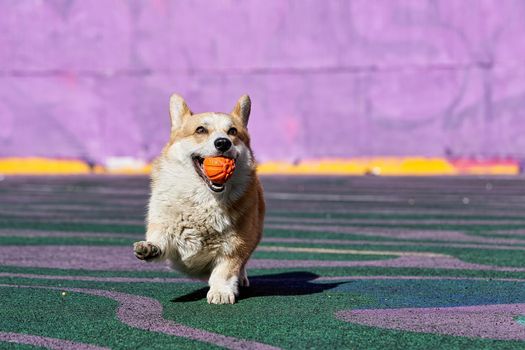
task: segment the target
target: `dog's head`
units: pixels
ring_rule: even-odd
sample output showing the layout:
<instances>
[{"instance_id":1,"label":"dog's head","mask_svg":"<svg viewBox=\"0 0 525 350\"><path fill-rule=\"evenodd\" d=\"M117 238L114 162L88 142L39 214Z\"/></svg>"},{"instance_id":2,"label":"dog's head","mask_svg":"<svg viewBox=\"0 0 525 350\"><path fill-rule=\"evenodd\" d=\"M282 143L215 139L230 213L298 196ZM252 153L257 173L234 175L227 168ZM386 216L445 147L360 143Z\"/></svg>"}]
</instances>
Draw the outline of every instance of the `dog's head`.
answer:
<instances>
[{"instance_id":1,"label":"dog's head","mask_svg":"<svg viewBox=\"0 0 525 350\"><path fill-rule=\"evenodd\" d=\"M171 135L169 144L164 151L164 155L185 169L185 173L193 178L199 178L200 184L206 186L212 193L220 195L226 192L240 192L244 190L245 186L250 179L255 167L247 128L251 107L251 102L249 96L245 95L240 98L230 114L209 112L198 114L193 114L182 97L173 94L170 99ZM235 170L231 179L224 184L214 183L206 176L203 167L204 158L221 156L235 160ZM186 172L191 169L190 175Z\"/></svg>"}]
</instances>

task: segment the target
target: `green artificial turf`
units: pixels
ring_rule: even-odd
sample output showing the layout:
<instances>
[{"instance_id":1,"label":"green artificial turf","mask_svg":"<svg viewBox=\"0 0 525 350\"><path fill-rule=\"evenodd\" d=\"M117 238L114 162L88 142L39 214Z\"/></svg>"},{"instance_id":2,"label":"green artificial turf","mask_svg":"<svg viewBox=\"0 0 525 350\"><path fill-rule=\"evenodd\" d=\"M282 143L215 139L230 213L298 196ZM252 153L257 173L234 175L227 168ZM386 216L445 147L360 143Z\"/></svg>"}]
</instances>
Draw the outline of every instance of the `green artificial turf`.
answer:
<instances>
[{"instance_id":1,"label":"green artificial turf","mask_svg":"<svg viewBox=\"0 0 525 350\"><path fill-rule=\"evenodd\" d=\"M165 331L144 330L125 323L118 317L119 303L112 298L64 290L76 288L125 293L158 301L162 307L161 318L199 330L285 349L523 349L525 337L518 332L508 340L383 328L344 321L335 316L341 310L419 308L452 308L506 304L525 305L525 214L525 181L518 179L492 178L342 178L272 177L263 179L267 196L268 216L263 243L253 256L254 262L271 261L313 262L311 267L249 268L251 287L242 289L238 302L233 305L207 305L205 281L167 282L149 279L185 277L174 271L146 269L146 265L137 264L127 269L113 270L94 264L97 268L73 265L75 256L51 268L30 256L17 260L28 249L91 247L116 249L114 259L128 259L118 254L131 254L131 244L144 236L143 217L147 203L148 179L140 177L49 177L37 178L9 177L0 182L0 247L4 253L0 258L0 343L0 349L33 349L39 346L2 341L1 332L40 336L117 349L211 349L213 343L172 335ZM415 265L385 266L396 259L415 260ZM511 316L518 327L524 327L525 313ZM447 259L419 266L417 261L431 261L436 253ZM142 282L119 282L111 278L142 278ZM460 239L445 239L451 231L461 234ZM85 281L81 277L108 278L104 281ZM322 262L335 265L348 261L348 266L320 266ZM479 265L455 266L447 261ZM398 237L399 232L413 234L408 238ZM83 258L96 263L97 255ZM469 197L468 205L461 201Z\"/></svg>"}]
</instances>

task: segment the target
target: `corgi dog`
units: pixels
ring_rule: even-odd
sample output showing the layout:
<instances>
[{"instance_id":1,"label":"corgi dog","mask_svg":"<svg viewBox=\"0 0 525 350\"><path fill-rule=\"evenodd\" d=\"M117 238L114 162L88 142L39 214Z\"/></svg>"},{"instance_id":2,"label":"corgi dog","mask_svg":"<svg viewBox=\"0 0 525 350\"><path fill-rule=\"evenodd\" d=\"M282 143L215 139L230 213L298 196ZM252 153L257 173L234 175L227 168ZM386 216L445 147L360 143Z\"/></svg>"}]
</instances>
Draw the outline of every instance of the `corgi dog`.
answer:
<instances>
[{"instance_id":1,"label":"corgi dog","mask_svg":"<svg viewBox=\"0 0 525 350\"><path fill-rule=\"evenodd\" d=\"M193 114L182 97L174 94L170 98L171 135L169 141L153 164L151 180L151 192L147 217L146 240L134 243L134 253L137 258L148 261L169 261L174 269L193 277L207 279L210 287L206 300L211 304L234 304L239 292L239 286L249 286L246 263L262 237L265 206L262 187L256 173L256 164L250 145L250 138L247 128L251 107L250 97L245 95L240 98L230 114L213 112ZM203 163L207 157L226 157L230 163L234 162L234 171L225 183L217 183L210 180L206 174Z\"/></svg>"}]
</instances>

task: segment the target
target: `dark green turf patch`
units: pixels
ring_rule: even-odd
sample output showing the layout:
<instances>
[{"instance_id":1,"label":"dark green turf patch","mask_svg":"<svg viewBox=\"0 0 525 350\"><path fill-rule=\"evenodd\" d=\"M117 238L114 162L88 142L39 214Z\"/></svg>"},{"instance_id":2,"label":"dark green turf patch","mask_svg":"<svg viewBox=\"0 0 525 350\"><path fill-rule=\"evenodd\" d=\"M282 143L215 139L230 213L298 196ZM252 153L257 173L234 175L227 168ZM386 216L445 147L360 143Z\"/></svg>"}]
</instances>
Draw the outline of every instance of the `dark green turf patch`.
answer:
<instances>
[{"instance_id":1,"label":"dark green turf patch","mask_svg":"<svg viewBox=\"0 0 525 350\"><path fill-rule=\"evenodd\" d=\"M2 295L2 308L0 308L0 330L7 332L16 332L70 340L74 341L118 348L133 348L164 349L175 346L180 349L215 348L209 345L198 342L156 333L152 336L149 332L129 327L115 318L115 313L118 303L110 299L77 293L67 292L66 296L62 296L61 292L57 290L29 289L0 287Z\"/></svg>"},{"instance_id":2,"label":"dark green turf patch","mask_svg":"<svg viewBox=\"0 0 525 350\"><path fill-rule=\"evenodd\" d=\"M291 260L326 260L349 261L357 261L380 260L392 259L398 257L392 255L352 254L346 253L342 254L326 253L295 252L287 252L283 251L277 252L259 251L255 251L252 258L259 259L268 259Z\"/></svg>"},{"instance_id":3,"label":"dark green turf patch","mask_svg":"<svg viewBox=\"0 0 525 350\"><path fill-rule=\"evenodd\" d=\"M374 236L360 235L357 233L336 233L327 231L323 231L321 227L318 231L303 231L299 229L285 229L265 228L263 238L290 238L313 239L331 239L346 240L350 241L355 240L362 240L374 242L375 241L380 242L387 241L391 241L396 238Z\"/></svg>"},{"instance_id":4,"label":"dark green turf patch","mask_svg":"<svg viewBox=\"0 0 525 350\"><path fill-rule=\"evenodd\" d=\"M460 347L474 349L503 348L512 344L517 345L522 343L499 342L465 338L390 331L358 326L338 321L334 316L335 311L352 308L363 308L379 304L375 294L355 290L340 292L334 284L322 288L309 286L308 278L305 281L267 284L259 281L259 290L232 307L212 306L214 318L202 318L203 314L209 313L209 307L202 299L181 302L179 296L167 303L165 298L153 291L155 297L164 302L166 318L184 318L189 325L233 336L240 334L247 334L285 348L297 349L310 348L380 348L386 344L395 344L401 348L411 348L418 344L440 348ZM363 331L366 335L367 343L355 342L356 338L364 338ZM188 290L178 289L177 296ZM245 324L253 325L247 330ZM309 332L300 332L306 328ZM399 334L403 334L400 341ZM189 293L196 295L194 291ZM253 287L257 288L256 282Z\"/></svg>"},{"instance_id":5,"label":"dark green turf patch","mask_svg":"<svg viewBox=\"0 0 525 350\"><path fill-rule=\"evenodd\" d=\"M390 242L394 241L401 242L408 242L442 244L452 243L457 244L467 244L486 245L488 248L495 243L483 243L457 240L420 239L405 239L393 237L365 235L359 234L359 228L355 228L355 233L340 233L330 232L330 230L323 231L321 227L318 231L306 231L298 229L287 229L265 228L263 239L266 238L291 238L310 239L345 240L349 243L356 240L363 241L378 242ZM465 230L467 231L458 231L473 236L473 241L474 241L476 236L478 236L477 231ZM525 249L525 239L523 244L512 243L513 246L521 246ZM440 230L424 230L429 231L435 231L436 239L439 234ZM494 238L500 238L499 234L491 236L487 235L487 237ZM389 228L385 228L384 232L388 232Z\"/></svg>"},{"instance_id":6,"label":"dark green turf patch","mask_svg":"<svg viewBox=\"0 0 525 350\"><path fill-rule=\"evenodd\" d=\"M363 219L386 220L419 220L423 221L428 220L454 220L477 221L481 220L492 221L504 221L511 220L522 221L525 226L525 220L523 216L515 215L480 215L467 213L457 214L451 213L441 214L409 213L411 214L399 213L392 214L368 212L370 213L355 213L350 212L346 213L320 212L301 212L279 211L270 211L266 214L269 218L273 217L284 218L303 218L328 219Z\"/></svg>"},{"instance_id":7,"label":"dark green turf patch","mask_svg":"<svg viewBox=\"0 0 525 350\"><path fill-rule=\"evenodd\" d=\"M418 229L442 231L469 231L471 232L484 231L488 229L497 230L508 230L521 229L525 228L525 224L471 224L467 223L461 224L438 224L434 223L430 224L425 224L421 223L415 224L402 223L396 224L370 223L363 223L361 224L356 224L346 225L344 226L361 227L392 228L407 229Z\"/></svg>"},{"instance_id":8,"label":"dark green turf patch","mask_svg":"<svg viewBox=\"0 0 525 350\"><path fill-rule=\"evenodd\" d=\"M517 347L523 343L485 340L385 330L355 325L337 320L334 316L335 311L352 308L366 308L384 305L384 300L394 288L400 299L395 305L400 305L409 298L399 286L393 285L388 281L357 282L352 290L342 290L334 283L327 285L310 284L307 279L288 283L270 282L266 283L261 279L253 284L255 292L245 294L238 304L226 306L210 306L204 301L205 290L195 285L178 285L168 288L162 285L142 285L92 284L90 288L101 288L148 296L157 299L164 305L164 317L193 327L236 337L244 337L292 349L317 348L369 348L378 349L389 344L399 348L412 348L425 345L434 348L500 349ZM141 332L115 323L111 311L117 306L111 300L74 293L69 294L64 298L56 291L30 292L10 296L9 300L31 300L33 293L45 306L36 308L30 303L18 311L28 319L33 319L32 332L44 332L55 336L67 334L70 339L87 342L95 333L99 341L120 348L125 344L133 346L144 346L145 339L152 339ZM88 325L80 320L75 322L68 317L79 314L87 315L98 322L92 322ZM446 285L435 291L445 298L448 290ZM167 347L162 335L155 335L155 342ZM419 295L423 299L432 295L432 290L425 290L412 287L427 294ZM472 295L481 295L482 290L478 291L470 283ZM4 320L14 314L0 314ZM461 300L466 300L470 297L467 291ZM15 310L19 305L15 303L8 310ZM195 348L203 348L207 345L194 344ZM457 283L454 288L462 288ZM176 345L181 344L177 338Z\"/></svg>"},{"instance_id":9,"label":"dark green turf patch","mask_svg":"<svg viewBox=\"0 0 525 350\"><path fill-rule=\"evenodd\" d=\"M272 273L278 274L288 272L307 271L320 276L334 277L335 276L421 276L446 277L450 276L457 277L493 279L498 278L508 278L525 279L524 272L492 271L453 269L410 268L386 267L321 267L299 268L277 268L269 270L257 269L249 269L249 276L262 275Z\"/></svg>"},{"instance_id":10,"label":"dark green turf patch","mask_svg":"<svg viewBox=\"0 0 525 350\"><path fill-rule=\"evenodd\" d=\"M473 263L503 267L517 267L521 268L525 267L525 251L507 250L474 249L457 249L453 255L463 261Z\"/></svg>"},{"instance_id":11,"label":"dark green turf patch","mask_svg":"<svg viewBox=\"0 0 525 350\"><path fill-rule=\"evenodd\" d=\"M482 231L477 231L467 232L470 234L474 236L484 237L488 238L499 239L510 239L514 240L523 241L523 243L520 242L519 244L511 243L514 245L525 245L525 235L512 234L508 233L510 234L493 233L494 230L484 230Z\"/></svg>"},{"instance_id":12,"label":"dark green turf patch","mask_svg":"<svg viewBox=\"0 0 525 350\"><path fill-rule=\"evenodd\" d=\"M463 248L413 245L412 242L405 242L404 246L396 245L374 245L372 241L371 244L352 245L351 249L356 250L390 251L395 252L423 252L443 254L455 257L465 262L491 265L505 267L525 267L525 252L521 250L510 250L490 249L490 245L483 249L479 248ZM344 248L336 244L325 244L301 243L300 247L318 247L334 249L349 249L346 245ZM293 247L298 245L294 243L273 243L267 242L263 245L270 246L286 246Z\"/></svg>"},{"instance_id":13,"label":"dark green turf patch","mask_svg":"<svg viewBox=\"0 0 525 350\"><path fill-rule=\"evenodd\" d=\"M89 270L67 269L41 268L10 266L0 266L0 272L19 273L32 274L30 273L46 275L57 275L62 276L64 275L81 276L114 277L114 276L125 277L178 277L182 277L182 275L173 270L166 269L166 271L148 271L139 269L136 271L95 271Z\"/></svg>"},{"instance_id":14,"label":"dark green turf patch","mask_svg":"<svg viewBox=\"0 0 525 350\"><path fill-rule=\"evenodd\" d=\"M298 272L310 271L321 276L364 276L385 275L394 276L398 275L409 276L446 276L492 278L516 278L525 279L523 272L509 272L489 271L450 269L430 269L408 268L363 267L311 267L307 269L303 268L277 268L269 270L267 269L248 269L249 276L263 275L271 273ZM162 271L146 271L142 270L132 271L101 271L36 268L8 266L0 266L0 272L49 275L68 276L120 277L155 278L179 278L185 276L172 270ZM17 280L17 278L5 277L0 277L3 281L8 279ZM50 283L66 283L58 280ZM36 279L38 283L44 280Z\"/></svg>"},{"instance_id":15,"label":"dark green turf patch","mask_svg":"<svg viewBox=\"0 0 525 350\"><path fill-rule=\"evenodd\" d=\"M421 251L442 253L456 255L459 249L468 253L464 256L470 255L469 252L479 250L483 252L487 250L491 250L492 243L478 243L459 241L448 241L407 239L399 239L384 237L374 237L349 234L332 234L320 232L309 232L282 230L267 230L263 239L265 246L314 247L344 249L368 249L402 251ZM12 236L0 236L0 243L3 245L108 245L131 246L133 242L142 239L142 234L137 234L136 238L112 237L110 233L106 236L96 237L83 236L80 234L76 235L72 233L71 237L34 237ZM299 242L295 243L283 242L272 242L264 241L264 239L281 238L320 239L328 241L321 243ZM507 250L493 249L494 253L497 257L502 251L504 254L521 255L519 250ZM456 244L461 245L474 244L480 246L480 248L468 248L446 247L447 244ZM370 242L370 244L365 244L361 243L357 245L351 243L357 240ZM329 240L347 241L344 243L338 242L330 244ZM525 249L525 245L513 244L512 247L521 247ZM380 242L382 245L374 245L374 242ZM503 262L499 265L506 266ZM520 265L508 265L511 266L522 266ZM402 242L402 247L398 244Z\"/></svg>"},{"instance_id":16,"label":"dark green turf patch","mask_svg":"<svg viewBox=\"0 0 525 350\"><path fill-rule=\"evenodd\" d=\"M525 282L478 281L466 280L359 280L342 283L333 289L333 291L344 291L352 294L359 293L373 299L372 305L362 307L385 308L444 307L467 306L498 304L525 303Z\"/></svg>"},{"instance_id":17,"label":"dark green turf patch","mask_svg":"<svg viewBox=\"0 0 525 350\"><path fill-rule=\"evenodd\" d=\"M345 279L349 276L406 276L425 277L425 276L463 278L479 278L489 281L500 278L525 279L522 272L506 272L448 269L391 268L377 267L311 267L309 268L291 268L259 269L249 269L248 274L251 279L261 276L271 275L278 279L281 274L294 273L308 273L312 275L312 280L316 276L337 277L342 275ZM89 271L23 268L15 267L2 267L2 272L64 276L118 277L155 278L179 278L184 276L175 272L129 272ZM129 286L133 285L142 286L156 284L177 288L181 283L166 283L138 282L128 283L60 280L14 277L0 277L0 282L9 284L48 285L71 286L69 287L79 286L87 288L97 285L115 285ZM199 285L206 282L199 280L182 284Z\"/></svg>"}]
</instances>

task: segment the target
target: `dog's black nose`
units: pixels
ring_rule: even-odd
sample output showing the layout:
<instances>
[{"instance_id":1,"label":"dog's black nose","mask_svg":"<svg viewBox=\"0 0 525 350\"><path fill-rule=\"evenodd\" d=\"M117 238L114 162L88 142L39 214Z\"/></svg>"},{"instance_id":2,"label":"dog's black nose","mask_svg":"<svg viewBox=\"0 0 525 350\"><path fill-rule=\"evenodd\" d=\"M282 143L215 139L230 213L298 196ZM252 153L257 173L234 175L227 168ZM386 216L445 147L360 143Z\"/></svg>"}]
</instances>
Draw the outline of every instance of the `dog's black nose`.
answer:
<instances>
[{"instance_id":1,"label":"dog's black nose","mask_svg":"<svg viewBox=\"0 0 525 350\"><path fill-rule=\"evenodd\" d=\"M216 148L216 149L222 152L229 150L232 144L230 140L226 138L219 138L214 141L214 144Z\"/></svg>"}]
</instances>

